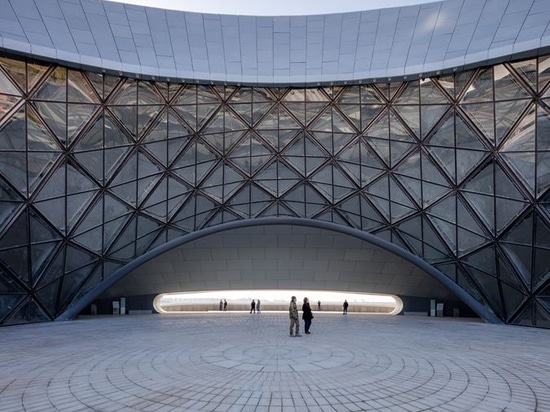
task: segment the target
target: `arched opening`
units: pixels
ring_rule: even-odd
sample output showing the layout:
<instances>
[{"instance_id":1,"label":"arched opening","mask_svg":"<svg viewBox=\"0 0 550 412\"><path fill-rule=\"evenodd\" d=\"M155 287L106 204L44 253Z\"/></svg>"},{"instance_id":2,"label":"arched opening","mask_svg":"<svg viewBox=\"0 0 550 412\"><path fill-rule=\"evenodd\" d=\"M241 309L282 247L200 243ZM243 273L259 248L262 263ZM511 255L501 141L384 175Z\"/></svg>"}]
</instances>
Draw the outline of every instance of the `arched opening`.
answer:
<instances>
[{"instance_id":1,"label":"arched opening","mask_svg":"<svg viewBox=\"0 0 550 412\"><path fill-rule=\"evenodd\" d=\"M206 312L252 312L251 301L254 301L254 312L288 311L289 297L295 294L298 298L298 302L302 302L304 297L308 297L313 311L334 312L341 312L344 300L349 303L348 309L350 313L360 313L394 315L399 314L403 308L403 301L397 296L391 295L315 290L222 290L218 291L158 294L153 301L153 308L160 313L178 313L195 311Z\"/></svg>"}]
</instances>

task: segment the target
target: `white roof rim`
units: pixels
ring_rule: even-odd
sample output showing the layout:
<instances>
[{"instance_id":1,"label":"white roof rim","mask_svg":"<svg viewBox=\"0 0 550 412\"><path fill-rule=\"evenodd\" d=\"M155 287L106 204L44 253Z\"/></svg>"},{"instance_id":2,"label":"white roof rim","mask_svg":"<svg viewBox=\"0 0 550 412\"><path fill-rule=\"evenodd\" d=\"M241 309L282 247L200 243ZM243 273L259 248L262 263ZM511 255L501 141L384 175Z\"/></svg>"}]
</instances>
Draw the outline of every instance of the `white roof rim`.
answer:
<instances>
[{"instance_id":1,"label":"white roof rim","mask_svg":"<svg viewBox=\"0 0 550 412\"><path fill-rule=\"evenodd\" d=\"M276 1L246 0L230 1L222 0L105 0L115 2L163 9L211 14L258 16L303 16L341 13L374 10L423 4L437 2L442 0L346 0L342 1L326 0L280 0Z\"/></svg>"}]
</instances>

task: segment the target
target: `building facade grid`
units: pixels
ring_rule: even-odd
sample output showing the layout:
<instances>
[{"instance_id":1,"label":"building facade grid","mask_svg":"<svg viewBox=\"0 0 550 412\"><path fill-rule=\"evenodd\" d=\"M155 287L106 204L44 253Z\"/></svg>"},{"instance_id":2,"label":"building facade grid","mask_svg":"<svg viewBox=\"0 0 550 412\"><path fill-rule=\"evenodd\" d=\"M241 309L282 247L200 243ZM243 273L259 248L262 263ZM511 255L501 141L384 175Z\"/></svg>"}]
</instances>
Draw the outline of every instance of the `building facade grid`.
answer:
<instances>
[{"instance_id":1,"label":"building facade grid","mask_svg":"<svg viewBox=\"0 0 550 412\"><path fill-rule=\"evenodd\" d=\"M312 219L351 227L376 235L422 258L491 310L506 323L550 328L550 223L549 208L550 170L550 56L544 56L411 81L316 87L259 87L159 82L68 68L57 64L4 55L0 60L0 325L54 320L83 296L129 262L177 237L232 221L281 216Z\"/></svg>"}]
</instances>

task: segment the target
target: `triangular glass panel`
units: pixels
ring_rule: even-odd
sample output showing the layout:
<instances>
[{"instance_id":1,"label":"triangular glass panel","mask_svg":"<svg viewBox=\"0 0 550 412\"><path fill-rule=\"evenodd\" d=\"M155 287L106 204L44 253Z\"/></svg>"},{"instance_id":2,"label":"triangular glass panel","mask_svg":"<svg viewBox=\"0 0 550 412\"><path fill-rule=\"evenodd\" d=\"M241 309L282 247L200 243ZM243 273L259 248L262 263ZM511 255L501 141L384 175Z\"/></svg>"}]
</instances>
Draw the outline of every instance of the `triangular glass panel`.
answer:
<instances>
[{"instance_id":1,"label":"triangular glass panel","mask_svg":"<svg viewBox=\"0 0 550 412\"><path fill-rule=\"evenodd\" d=\"M478 250L467 256L463 258L463 262L479 271L489 274L496 277L497 275L497 271L496 248L494 244L491 244Z\"/></svg>"},{"instance_id":2,"label":"triangular glass panel","mask_svg":"<svg viewBox=\"0 0 550 412\"><path fill-rule=\"evenodd\" d=\"M522 291L523 293L527 293L527 290L523 282L521 277L508 262L504 254L502 253L500 247L498 250L498 267L497 271L498 275L502 282L504 282L510 285L516 289Z\"/></svg>"},{"instance_id":3,"label":"triangular glass panel","mask_svg":"<svg viewBox=\"0 0 550 412\"><path fill-rule=\"evenodd\" d=\"M490 68L484 69L477 73L473 81L466 90L461 100L461 103L475 103L493 101L493 81L492 68L488 67Z\"/></svg>"},{"instance_id":4,"label":"triangular glass panel","mask_svg":"<svg viewBox=\"0 0 550 412\"><path fill-rule=\"evenodd\" d=\"M136 105L137 101L137 85L138 81L134 79L130 78L125 78L123 82L117 89L116 94L111 96L108 103L111 105Z\"/></svg>"},{"instance_id":5,"label":"triangular glass panel","mask_svg":"<svg viewBox=\"0 0 550 412\"><path fill-rule=\"evenodd\" d=\"M221 103L224 95L223 88L220 90L218 90L219 94L216 91L217 87L212 87L201 85L196 86L197 94L196 99L198 103L209 103L216 102ZM228 96L232 91L231 87L224 87L227 91L226 96Z\"/></svg>"},{"instance_id":6,"label":"triangular glass panel","mask_svg":"<svg viewBox=\"0 0 550 412\"><path fill-rule=\"evenodd\" d=\"M502 153L501 158L505 160L508 165L513 168L525 186L529 193L534 194L535 190L535 167L536 165L533 161L536 157L534 152L513 152L511 153ZM538 160L542 160L542 155L541 153Z\"/></svg>"},{"instance_id":7,"label":"triangular glass panel","mask_svg":"<svg viewBox=\"0 0 550 412\"><path fill-rule=\"evenodd\" d=\"M220 207L219 204L206 197L198 196L196 204L196 230L198 230L208 226L208 223L212 217L216 214Z\"/></svg>"},{"instance_id":8,"label":"triangular glass panel","mask_svg":"<svg viewBox=\"0 0 550 412\"><path fill-rule=\"evenodd\" d=\"M458 250L460 254L463 254L474 248L479 246L489 241L489 239L482 228L472 217L469 211L465 208L460 200L457 205L457 222L458 226L457 231L457 238Z\"/></svg>"},{"instance_id":9,"label":"triangular glass panel","mask_svg":"<svg viewBox=\"0 0 550 412\"><path fill-rule=\"evenodd\" d=\"M16 59L8 57L0 57L0 65L5 71L6 75L8 75L12 83L16 83L20 90L25 91L27 90L26 85L26 75L27 77L26 63L24 59ZM44 66L44 71L46 68Z\"/></svg>"},{"instance_id":10,"label":"triangular glass panel","mask_svg":"<svg viewBox=\"0 0 550 412\"><path fill-rule=\"evenodd\" d=\"M0 231L1 231L3 224L16 212L17 208L24 204L24 200L14 191L5 183L3 179L0 179Z\"/></svg>"},{"instance_id":11,"label":"triangular glass panel","mask_svg":"<svg viewBox=\"0 0 550 412\"><path fill-rule=\"evenodd\" d=\"M53 319L39 307L33 299L29 298L22 304L14 310L8 318L3 321L3 325L11 325L27 323L36 323L41 322L52 321Z\"/></svg>"},{"instance_id":12,"label":"triangular glass panel","mask_svg":"<svg viewBox=\"0 0 550 412\"><path fill-rule=\"evenodd\" d=\"M456 209L454 197L449 197L432 208L427 216L445 242L447 247L456 254L457 248L457 228L455 223L453 223L456 219ZM444 209L446 206L452 208L449 210Z\"/></svg>"},{"instance_id":13,"label":"triangular glass panel","mask_svg":"<svg viewBox=\"0 0 550 412\"><path fill-rule=\"evenodd\" d=\"M546 249L538 248L534 248L535 255L534 272L532 276L534 290L539 288L545 284L550 280L550 267L549 263L550 255L550 251ZM548 237L548 228L540 229L537 225L537 238L543 235L539 235L540 230L544 230L545 231L544 235ZM548 243L546 243L545 247L548 247Z\"/></svg>"},{"instance_id":14,"label":"triangular glass panel","mask_svg":"<svg viewBox=\"0 0 550 412\"><path fill-rule=\"evenodd\" d=\"M295 130L297 131L302 130L303 126L292 116L285 110L280 105L279 110L279 115L278 124L280 130Z\"/></svg>"},{"instance_id":15,"label":"triangular glass panel","mask_svg":"<svg viewBox=\"0 0 550 412\"><path fill-rule=\"evenodd\" d=\"M258 130L278 130L278 123L279 125L278 116L278 108L276 107L266 115L256 124L255 129ZM273 146L276 147L278 146Z\"/></svg>"},{"instance_id":16,"label":"triangular glass panel","mask_svg":"<svg viewBox=\"0 0 550 412\"><path fill-rule=\"evenodd\" d=\"M320 113L324 111L324 110L327 106L327 103L312 102L308 101L307 103L306 101L305 112L305 124L309 124L314 119L318 117Z\"/></svg>"},{"instance_id":17,"label":"triangular glass panel","mask_svg":"<svg viewBox=\"0 0 550 412\"><path fill-rule=\"evenodd\" d=\"M66 85L67 77L67 69L58 65L54 70L50 71L45 79L34 94L34 99L51 101L66 102L67 98L67 89Z\"/></svg>"},{"instance_id":18,"label":"triangular glass panel","mask_svg":"<svg viewBox=\"0 0 550 412\"><path fill-rule=\"evenodd\" d=\"M453 255L448 247L445 239L442 240L439 232L432 226L430 221L425 217L422 218L423 224L422 228L423 232L423 258L428 262L440 262L448 259Z\"/></svg>"},{"instance_id":19,"label":"triangular glass panel","mask_svg":"<svg viewBox=\"0 0 550 412\"><path fill-rule=\"evenodd\" d=\"M378 116L385 107L384 105L380 104L362 104L360 108L361 112L361 130L363 130L372 123L374 119Z\"/></svg>"},{"instance_id":20,"label":"triangular glass panel","mask_svg":"<svg viewBox=\"0 0 550 412\"><path fill-rule=\"evenodd\" d=\"M224 114L224 132L233 131L244 131L248 129L248 125L241 120L230 108L226 108L223 110ZM229 146L231 145L226 145L226 150Z\"/></svg>"},{"instance_id":21,"label":"triangular glass panel","mask_svg":"<svg viewBox=\"0 0 550 412\"><path fill-rule=\"evenodd\" d=\"M470 268L469 271L472 275L478 285L483 292L491 308L498 316L502 318L504 311L503 304L503 300L500 293L499 283L497 278L488 275L483 272Z\"/></svg>"},{"instance_id":22,"label":"triangular glass panel","mask_svg":"<svg viewBox=\"0 0 550 412\"><path fill-rule=\"evenodd\" d=\"M69 104L67 108L67 117L68 121L67 128L67 132L68 140L66 144L67 146L73 142L78 135L87 125L92 116L95 112L98 106L89 104Z\"/></svg>"},{"instance_id":23,"label":"triangular glass panel","mask_svg":"<svg viewBox=\"0 0 550 412\"><path fill-rule=\"evenodd\" d=\"M85 132L80 138L73 149L73 152L76 153L81 151L98 150L103 150L104 117L102 116L94 120L93 126L87 128ZM109 123L107 128L104 130L112 133L113 124ZM116 127L114 130L117 131Z\"/></svg>"},{"instance_id":24,"label":"triangular glass panel","mask_svg":"<svg viewBox=\"0 0 550 412\"><path fill-rule=\"evenodd\" d=\"M495 103L496 117L496 145L500 144L507 135L511 129L522 115L527 107L531 102L528 100L518 100L514 101L500 102ZM523 151L534 144L535 140L534 119L535 105L532 103L530 109L522 120L518 124L505 144L503 149L507 151L515 150L513 148L521 147Z\"/></svg>"},{"instance_id":25,"label":"triangular glass panel","mask_svg":"<svg viewBox=\"0 0 550 412\"><path fill-rule=\"evenodd\" d=\"M530 98L530 95L513 76L508 69L506 65L502 64L493 67L495 80L494 86L495 90L495 101L525 99Z\"/></svg>"},{"instance_id":26,"label":"triangular glass panel","mask_svg":"<svg viewBox=\"0 0 550 412\"><path fill-rule=\"evenodd\" d=\"M349 175L353 180L356 185L360 186L362 185L361 178L361 156L363 151L366 159L368 155L368 150L364 147L364 143L360 140L356 139L353 143L346 148L340 152L336 158L339 164Z\"/></svg>"},{"instance_id":27,"label":"triangular glass panel","mask_svg":"<svg viewBox=\"0 0 550 412\"><path fill-rule=\"evenodd\" d=\"M78 291L83 285L93 269L95 268L95 265L88 265L90 266L83 267L71 273L66 274L63 278L61 291L60 298L61 306L65 306L69 304L75 296Z\"/></svg>"},{"instance_id":28,"label":"triangular glass panel","mask_svg":"<svg viewBox=\"0 0 550 412\"><path fill-rule=\"evenodd\" d=\"M6 95L0 95L2 99L2 103L0 106L0 122L19 102L21 107L22 105L23 107L24 101L22 100L18 97Z\"/></svg>"},{"instance_id":29,"label":"triangular glass panel","mask_svg":"<svg viewBox=\"0 0 550 412\"><path fill-rule=\"evenodd\" d=\"M511 63L510 65L513 69L515 73L521 77L532 89L532 90L537 91L537 62L535 58L530 60L524 60L519 62Z\"/></svg>"},{"instance_id":30,"label":"triangular glass panel","mask_svg":"<svg viewBox=\"0 0 550 412\"><path fill-rule=\"evenodd\" d=\"M66 200L67 204L67 230L71 229L82 215L93 199L95 194L99 191L91 191L67 196Z\"/></svg>"},{"instance_id":31,"label":"triangular glass panel","mask_svg":"<svg viewBox=\"0 0 550 412\"><path fill-rule=\"evenodd\" d=\"M39 151L50 151L61 150L52 135L49 128L43 124L40 116L29 104L27 116L27 144L28 150ZM66 104L36 102L39 108L41 108L45 115L50 117L48 120L53 123L54 128L53 132L59 134L59 138L63 141L66 137ZM55 124L55 116L63 116L59 124Z\"/></svg>"},{"instance_id":32,"label":"triangular glass panel","mask_svg":"<svg viewBox=\"0 0 550 412\"><path fill-rule=\"evenodd\" d=\"M104 226L103 238L104 246L105 247L111 250L117 250L121 247L120 243L131 246L131 254L130 256L119 254L117 258L129 258L133 257L135 236L135 221L131 220L134 216L128 215L105 223Z\"/></svg>"},{"instance_id":33,"label":"triangular glass panel","mask_svg":"<svg viewBox=\"0 0 550 412\"><path fill-rule=\"evenodd\" d=\"M87 77L88 77L94 86L99 95L102 99L113 96L109 96L111 93L119 83L124 82L124 78L122 78L106 74L97 74L90 72L86 72Z\"/></svg>"},{"instance_id":34,"label":"triangular glass panel","mask_svg":"<svg viewBox=\"0 0 550 412\"><path fill-rule=\"evenodd\" d=\"M239 216L241 218L251 218L250 208L251 209L250 201L251 203L251 183L246 183L225 205L226 208L231 210L234 214Z\"/></svg>"},{"instance_id":35,"label":"triangular glass panel","mask_svg":"<svg viewBox=\"0 0 550 412\"><path fill-rule=\"evenodd\" d=\"M66 229L66 216L65 209L66 211L65 197L55 199L42 201L35 201L34 206L47 220L55 227L61 232L65 233Z\"/></svg>"},{"instance_id":36,"label":"triangular glass panel","mask_svg":"<svg viewBox=\"0 0 550 412\"><path fill-rule=\"evenodd\" d=\"M171 108L176 111L177 114L182 118L192 131L196 131L198 128L197 109L197 105L185 105L181 106L177 105L172 105ZM219 106L212 106L212 113L217 107Z\"/></svg>"},{"instance_id":37,"label":"triangular glass panel","mask_svg":"<svg viewBox=\"0 0 550 412\"><path fill-rule=\"evenodd\" d=\"M416 80L411 82L404 83L404 87L397 98L395 98L393 104L396 105L419 105L419 84Z\"/></svg>"},{"instance_id":38,"label":"triangular glass panel","mask_svg":"<svg viewBox=\"0 0 550 412\"><path fill-rule=\"evenodd\" d=\"M422 133L421 137L424 138L431 132L434 126L438 123L448 110L450 106L446 105L422 105L421 108L421 127Z\"/></svg>"},{"instance_id":39,"label":"triangular glass panel","mask_svg":"<svg viewBox=\"0 0 550 412\"><path fill-rule=\"evenodd\" d=\"M362 111L361 110L361 106L357 104L353 105L349 104L343 104L338 107L345 117L346 120L353 125L356 131L354 132L362 130L361 115Z\"/></svg>"},{"instance_id":40,"label":"triangular glass panel","mask_svg":"<svg viewBox=\"0 0 550 412\"><path fill-rule=\"evenodd\" d=\"M251 133L247 133L246 137L237 143L236 147L231 152L229 158L236 165L250 176L254 173L272 158L273 152L266 147L258 138L257 136Z\"/></svg>"},{"instance_id":41,"label":"triangular glass panel","mask_svg":"<svg viewBox=\"0 0 550 412\"><path fill-rule=\"evenodd\" d=\"M54 318L57 312L57 307L58 291L60 290L61 280L62 279L58 279L35 292L35 296L39 299L40 303L48 312L49 317Z\"/></svg>"},{"instance_id":42,"label":"triangular glass panel","mask_svg":"<svg viewBox=\"0 0 550 412\"><path fill-rule=\"evenodd\" d=\"M524 282L528 289L531 289L531 282L532 252L532 248L515 244L511 244L503 243L502 246L509 260L511 261L516 272L520 274Z\"/></svg>"},{"instance_id":43,"label":"triangular glass panel","mask_svg":"<svg viewBox=\"0 0 550 412\"><path fill-rule=\"evenodd\" d=\"M43 181L47 175L50 168L52 168L60 154L52 152L28 152L27 159L29 169L28 180L29 186L29 190L33 191L39 183Z\"/></svg>"},{"instance_id":44,"label":"triangular glass panel","mask_svg":"<svg viewBox=\"0 0 550 412\"><path fill-rule=\"evenodd\" d=\"M390 221L390 210L389 191L389 187L388 176L384 175L372 184L366 187L365 190L367 198L375 205L384 218Z\"/></svg>"},{"instance_id":45,"label":"triangular glass panel","mask_svg":"<svg viewBox=\"0 0 550 412\"><path fill-rule=\"evenodd\" d=\"M4 95L8 95L20 97L22 96L21 92L17 86L12 81L4 72L0 70L0 94Z\"/></svg>"},{"instance_id":46,"label":"triangular glass panel","mask_svg":"<svg viewBox=\"0 0 550 412\"><path fill-rule=\"evenodd\" d=\"M373 85L362 85L360 91L361 104L372 103L383 103L384 101L380 95L380 91Z\"/></svg>"},{"instance_id":47,"label":"triangular glass panel","mask_svg":"<svg viewBox=\"0 0 550 412\"><path fill-rule=\"evenodd\" d=\"M536 153L537 169L537 184L536 191L537 195L539 195L546 192L550 186L550 152L540 151ZM531 152L532 155L535 156L535 154Z\"/></svg>"},{"instance_id":48,"label":"triangular glass panel","mask_svg":"<svg viewBox=\"0 0 550 412\"><path fill-rule=\"evenodd\" d=\"M416 211L418 207L415 205L413 203L394 178L390 177L389 181L390 187L391 211L391 217L393 222L400 219L406 215Z\"/></svg>"},{"instance_id":49,"label":"triangular glass panel","mask_svg":"<svg viewBox=\"0 0 550 412\"><path fill-rule=\"evenodd\" d=\"M135 141L137 138L137 134L138 128L137 124L138 116L138 107L134 105L132 106L110 106L109 109L113 114L121 123L125 129L132 137Z\"/></svg>"},{"instance_id":50,"label":"triangular glass panel","mask_svg":"<svg viewBox=\"0 0 550 412\"><path fill-rule=\"evenodd\" d=\"M492 145L495 145L495 135L494 126L495 124L494 103L477 103L475 104L463 104L461 107L469 118Z\"/></svg>"},{"instance_id":51,"label":"triangular glass panel","mask_svg":"<svg viewBox=\"0 0 550 412\"><path fill-rule=\"evenodd\" d=\"M163 111L163 106L158 105L156 106L148 105L146 106L138 106L137 113L137 125L136 134L141 137L148 132L149 126L154 123L157 118L159 113Z\"/></svg>"},{"instance_id":52,"label":"triangular glass panel","mask_svg":"<svg viewBox=\"0 0 550 412\"><path fill-rule=\"evenodd\" d=\"M93 86L92 86L83 72L74 70L68 70L68 83L67 81L68 88L67 101L71 103L100 103L100 99Z\"/></svg>"},{"instance_id":53,"label":"triangular glass panel","mask_svg":"<svg viewBox=\"0 0 550 412\"><path fill-rule=\"evenodd\" d=\"M388 165L390 164L389 129L389 117L385 115L379 118L374 124L370 126L365 135L365 141L371 146L384 162Z\"/></svg>"},{"instance_id":54,"label":"triangular glass panel","mask_svg":"<svg viewBox=\"0 0 550 412\"><path fill-rule=\"evenodd\" d=\"M421 217L417 216L402 222L398 225L396 229L399 234L404 240L411 251L418 256L423 256L422 233L422 221Z\"/></svg>"},{"instance_id":55,"label":"triangular glass panel","mask_svg":"<svg viewBox=\"0 0 550 412\"><path fill-rule=\"evenodd\" d=\"M272 105L272 103L254 103L252 107L252 115L251 124L255 124L271 109Z\"/></svg>"},{"instance_id":56,"label":"triangular glass panel","mask_svg":"<svg viewBox=\"0 0 550 412\"><path fill-rule=\"evenodd\" d=\"M17 247L0 251L0 261L23 282L31 287L31 283L29 268L29 249L26 245L22 247ZM3 244L7 240L5 236L2 241ZM13 236L9 237L13 239Z\"/></svg>"},{"instance_id":57,"label":"triangular glass panel","mask_svg":"<svg viewBox=\"0 0 550 412\"><path fill-rule=\"evenodd\" d=\"M536 135L535 132L535 120L531 111L522 121L518 127L518 134L523 132L528 135L528 139L525 138L524 145L518 145L517 150L525 150L525 148L529 148L529 150L534 150L533 144L534 144L536 138L536 149L540 151L545 151L550 150L550 143L547 137L550 132L550 115L540 104L536 109Z\"/></svg>"},{"instance_id":58,"label":"triangular glass panel","mask_svg":"<svg viewBox=\"0 0 550 412\"><path fill-rule=\"evenodd\" d=\"M341 114L334 106L332 109L332 130L336 136L338 134L354 136L358 131L350 125L350 124L346 119L346 117ZM341 146L334 149L336 152ZM337 146L339 145L334 145Z\"/></svg>"},{"instance_id":59,"label":"triangular glass panel","mask_svg":"<svg viewBox=\"0 0 550 412\"><path fill-rule=\"evenodd\" d=\"M543 56L538 58L538 91L541 92L544 90L550 81L550 56ZM547 88L546 92L547 94L549 90Z\"/></svg>"},{"instance_id":60,"label":"triangular glass panel","mask_svg":"<svg viewBox=\"0 0 550 412\"><path fill-rule=\"evenodd\" d=\"M16 150L25 150L27 137L25 133L25 107L21 107L18 112L14 114L11 118L0 127L0 149L13 151Z\"/></svg>"},{"instance_id":61,"label":"triangular glass panel","mask_svg":"<svg viewBox=\"0 0 550 412\"><path fill-rule=\"evenodd\" d=\"M381 227L386 227L387 223L377 209L363 196L361 196L361 229L370 232L377 229Z\"/></svg>"},{"instance_id":62,"label":"triangular glass panel","mask_svg":"<svg viewBox=\"0 0 550 412\"><path fill-rule=\"evenodd\" d=\"M189 105L196 104L197 100L197 86L185 84L181 90L181 92L177 98L172 102L175 105Z\"/></svg>"},{"instance_id":63,"label":"triangular glass panel","mask_svg":"<svg viewBox=\"0 0 550 412\"><path fill-rule=\"evenodd\" d=\"M246 103L235 103L231 105L231 109L232 109L237 113L238 117L242 118L247 125L251 125L253 120L252 109L252 104L253 103L250 102Z\"/></svg>"},{"instance_id":64,"label":"triangular glass panel","mask_svg":"<svg viewBox=\"0 0 550 412\"><path fill-rule=\"evenodd\" d=\"M547 306L539 304L540 300L545 301L544 299L536 299L535 320L535 326L542 328L550 328L550 311L548 311Z\"/></svg>"},{"instance_id":65,"label":"triangular glass panel","mask_svg":"<svg viewBox=\"0 0 550 412\"><path fill-rule=\"evenodd\" d=\"M425 79L421 79L419 82L420 90L420 101L422 105L433 104L442 104L449 103L449 99L447 95L441 91L437 85L442 85L440 84L445 83L445 79L440 79L429 78ZM451 82L452 88L449 95L454 96L454 82Z\"/></svg>"},{"instance_id":66,"label":"triangular glass panel","mask_svg":"<svg viewBox=\"0 0 550 412\"><path fill-rule=\"evenodd\" d=\"M410 133L407 129L407 127L411 129L415 136L420 137L420 106L392 106L396 113L404 119L403 123L398 118L392 111L390 115L390 121L391 139L395 140L408 141L412 140L410 136Z\"/></svg>"},{"instance_id":67,"label":"triangular glass panel","mask_svg":"<svg viewBox=\"0 0 550 412\"><path fill-rule=\"evenodd\" d=\"M153 83L146 81L138 81L137 86L137 105L161 105L165 104L165 99Z\"/></svg>"},{"instance_id":68,"label":"triangular glass panel","mask_svg":"<svg viewBox=\"0 0 550 412\"><path fill-rule=\"evenodd\" d=\"M533 315L534 310L533 306L533 302L530 302L525 305L525 307L516 317L512 319L508 319L509 322L515 325L526 326L534 326Z\"/></svg>"},{"instance_id":69,"label":"triangular glass panel","mask_svg":"<svg viewBox=\"0 0 550 412\"><path fill-rule=\"evenodd\" d=\"M19 192L23 194L27 193L27 175L23 171L27 170L27 157L25 152L6 152L0 151L0 172L8 182L10 182Z\"/></svg>"}]
</instances>

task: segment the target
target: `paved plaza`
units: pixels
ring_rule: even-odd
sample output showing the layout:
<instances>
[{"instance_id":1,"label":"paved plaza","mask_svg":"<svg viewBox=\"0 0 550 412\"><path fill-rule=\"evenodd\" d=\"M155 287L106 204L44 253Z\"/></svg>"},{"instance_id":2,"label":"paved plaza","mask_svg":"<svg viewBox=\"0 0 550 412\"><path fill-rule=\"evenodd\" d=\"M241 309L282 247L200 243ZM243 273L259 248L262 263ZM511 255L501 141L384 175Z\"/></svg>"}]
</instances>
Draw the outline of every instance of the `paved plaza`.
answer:
<instances>
[{"instance_id":1,"label":"paved plaza","mask_svg":"<svg viewBox=\"0 0 550 412\"><path fill-rule=\"evenodd\" d=\"M215 312L171 315L142 315L90 317L72 321L15 326L0 328L0 411L251 411L384 411L388 412L423 411L550 411L550 330L486 324L474 319L439 318L326 313L316 311L310 335L289 338L287 313L262 313Z\"/></svg>"}]
</instances>

